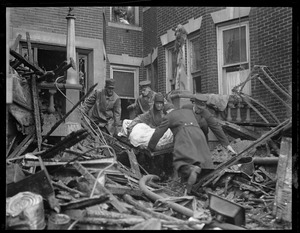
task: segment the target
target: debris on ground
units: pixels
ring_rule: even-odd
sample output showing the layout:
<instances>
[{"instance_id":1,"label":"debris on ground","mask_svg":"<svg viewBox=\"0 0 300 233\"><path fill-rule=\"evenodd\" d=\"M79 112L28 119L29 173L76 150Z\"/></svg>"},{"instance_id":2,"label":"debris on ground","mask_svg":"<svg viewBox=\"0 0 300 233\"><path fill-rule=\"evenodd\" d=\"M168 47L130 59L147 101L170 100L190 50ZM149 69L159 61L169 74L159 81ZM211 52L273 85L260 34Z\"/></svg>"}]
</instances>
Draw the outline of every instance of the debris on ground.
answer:
<instances>
[{"instance_id":1,"label":"debris on ground","mask_svg":"<svg viewBox=\"0 0 300 233\"><path fill-rule=\"evenodd\" d=\"M11 105L9 111L20 134L9 135L6 159L6 228L16 230L48 230L52 229L93 230L202 230L211 229L238 230L243 229L282 230L291 229L292 219L291 213L292 203L292 178L298 177L292 171L294 157L292 157L292 139L287 131L291 130L291 117L260 136L244 129L240 134L247 135L246 139L234 138L230 144L238 154L233 154L219 144L211 151L215 169L203 171L199 180L194 186L191 194L187 195L186 185L172 169L172 147L167 147L157 151L151 152L144 148L134 147L121 137L114 137L94 128L85 119L81 123L81 129L75 130L63 138L49 136L63 120L58 120L49 130L47 135L41 135L41 124L34 124L44 110L35 103L31 108L31 101L25 97ZM12 50L11 54L17 60L12 64L23 63L27 68L14 66L15 85L22 83L26 87L27 79L16 73L25 73L32 70L36 76L29 78L39 82L51 79L72 66L65 62L52 72L45 72ZM241 128L225 122L225 126L235 133ZM22 108L19 112L15 107ZM36 85L34 81L29 84Z\"/></svg>"}]
</instances>

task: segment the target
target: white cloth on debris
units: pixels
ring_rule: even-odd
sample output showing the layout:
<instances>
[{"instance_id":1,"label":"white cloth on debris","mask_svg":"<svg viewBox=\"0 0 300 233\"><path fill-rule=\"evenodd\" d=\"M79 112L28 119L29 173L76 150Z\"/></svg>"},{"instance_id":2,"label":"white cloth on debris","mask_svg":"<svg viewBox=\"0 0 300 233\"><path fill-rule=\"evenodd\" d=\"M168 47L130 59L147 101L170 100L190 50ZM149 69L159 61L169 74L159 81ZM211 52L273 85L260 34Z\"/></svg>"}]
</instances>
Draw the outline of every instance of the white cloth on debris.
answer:
<instances>
[{"instance_id":1,"label":"white cloth on debris","mask_svg":"<svg viewBox=\"0 0 300 233\"><path fill-rule=\"evenodd\" d=\"M230 96L228 95L213 94L209 94L208 99L206 103L207 105L211 105L216 108L216 109L220 111L224 111L226 109L228 102Z\"/></svg>"},{"instance_id":2,"label":"white cloth on debris","mask_svg":"<svg viewBox=\"0 0 300 233\"><path fill-rule=\"evenodd\" d=\"M137 123L133 128L129 136L130 143L134 146L137 147L139 146L147 148L149 141L153 134L155 130L155 129L144 123ZM157 147L161 147L168 144L173 142L173 135L172 130L168 129L163 136L159 141L157 145ZM132 120L124 119L123 122L121 131L119 135L120 136L127 136L127 129L126 127L130 124Z\"/></svg>"}]
</instances>

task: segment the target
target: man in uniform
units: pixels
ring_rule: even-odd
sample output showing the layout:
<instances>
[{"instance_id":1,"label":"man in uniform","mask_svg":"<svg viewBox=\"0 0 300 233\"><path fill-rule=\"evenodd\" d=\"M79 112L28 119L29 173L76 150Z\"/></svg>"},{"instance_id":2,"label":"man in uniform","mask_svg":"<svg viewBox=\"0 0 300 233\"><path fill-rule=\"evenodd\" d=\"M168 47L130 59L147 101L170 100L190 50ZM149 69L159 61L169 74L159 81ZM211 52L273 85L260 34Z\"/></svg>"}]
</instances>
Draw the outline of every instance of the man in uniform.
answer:
<instances>
[{"instance_id":1,"label":"man in uniform","mask_svg":"<svg viewBox=\"0 0 300 233\"><path fill-rule=\"evenodd\" d=\"M128 110L135 110L135 112L136 116L137 116L148 111L153 105L154 101L154 97L156 93L151 88L151 82L148 80L140 82L141 94L136 100L135 103L132 104L127 107Z\"/></svg>"},{"instance_id":2,"label":"man in uniform","mask_svg":"<svg viewBox=\"0 0 300 233\"><path fill-rule=\"evenodd\" d=\"M88 114L89 110L93 107L91 114L92 121L99 126L101 130L112 135L117 134L121 127L121 100L119 96L114 92L115 83L115 79L107 79L105 82L105 87L101 90L95 90L93 94L88 97L82 105L82 108L85 113Z\"/></svg>"},{"instance_id":3,"label":"man in uniform","mask_svg":"<svg viewBox=\"0 0 300 233\"><path fill-rule=\"evenodd\" d=\"M187 104L182 106L181 108L185 109L189 109L193 111L197 120L197 121L205 136L208 143L208 130L210 129L215 135L222 145L233 153L236 153L230 145L227 137L224 132L222 128L217 122L214 118L214 117L209 111L206 107L204 103L205 100L203 100L199 98L193 98L191 104Z\"/></svg>"},{"instance_id":4,"label":"man in uniform","mask_svg":"<svg viewBox=\"0 0 300 233\"><path fill-rule=\"evenodd\" d=\"M182 178L187 181L187 191L190 193L192 186L196 181L198 176L201 172L201 168L213 168L213 163L210 151L203 132L200 128L193 112L189 109L174 109L174 104L166 103L164 109L167 115L164 117L161 123L156 129L149 142L148 149L152 151L154 150L159 140L169 128L170 128L174 136L173 165L175 169Z\"/></svg>"},{"instance_id":5,"label":"man in uniform","mask_svg":"<svg viewBox=\"0 0 300 233\"><path fill-rule=\"evenodd\" d=\"M163 110L164 103L164 99L163 95L159 92L155 94L154 100L154 104L152 108L151 108L146 112L140 115L139 115L135 118L133 120L129 125L127 128L128 134L129 135L135 125L139 123L144 123L148 125L152 128L156 128L161 122L164 115Z\"/></svg>"}]
</instances>

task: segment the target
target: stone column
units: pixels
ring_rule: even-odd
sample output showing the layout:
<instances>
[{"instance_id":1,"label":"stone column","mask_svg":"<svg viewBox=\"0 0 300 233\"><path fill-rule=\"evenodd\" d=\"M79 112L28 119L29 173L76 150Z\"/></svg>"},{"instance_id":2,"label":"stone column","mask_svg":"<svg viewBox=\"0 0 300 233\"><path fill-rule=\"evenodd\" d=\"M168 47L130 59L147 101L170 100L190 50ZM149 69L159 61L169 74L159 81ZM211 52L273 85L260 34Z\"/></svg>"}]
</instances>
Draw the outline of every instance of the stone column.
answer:
<instances>
[{"instance_id":1,"label":"stone column","mask_svg":"<svg viewBox=\"0 0 300 233\"><path fill-rule=\"evenodd\" d=\"M71 57L75 63L75 67L77 67L76 64L77 58L76 60L75 31L75 16L71 13L72 9L71 7L66 18L67 20L67 39L66 43L67 51L67 55L66 59L70 62ZM81 116L80 111L76 109L67 117L66 122L66 124L68 133L75 131L81 128L80 122ZM66 89L66 97L67 95L66 104L66 113L70 111L74 105L75 104L79 101L79 95L80 91L75 89ZM67 78L66 83L68 84L75 85L79 83L79 79L77 71L72 68L72 67L67 70Z\"/></svg>"}]
</instances>

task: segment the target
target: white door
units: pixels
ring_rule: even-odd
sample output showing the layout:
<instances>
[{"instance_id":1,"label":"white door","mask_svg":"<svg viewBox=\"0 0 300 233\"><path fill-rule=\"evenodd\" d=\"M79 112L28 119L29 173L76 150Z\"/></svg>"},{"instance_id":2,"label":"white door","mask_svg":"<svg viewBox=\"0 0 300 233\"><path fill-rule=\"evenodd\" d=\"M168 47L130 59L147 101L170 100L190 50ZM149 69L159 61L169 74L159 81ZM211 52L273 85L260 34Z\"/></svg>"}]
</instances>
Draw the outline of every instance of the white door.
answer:
<instances>
[{"instance_id":1,"label":"white door","mask_svg":"<svg viewBox=\"0 0 300 233\"><path fill-rule=\"evenodd\" d=\"M218 74L219 90L219 94L229 95L233 92L230 91L237 85L245 81L250 73L249 36L249 29L248 22L242 22L244 23L232 24L234 25L221 26L217 28L218 54ZM249 95L251 94L251 85L250 80L243 88L242 92Z\"/></svg>"}]
</instances>

